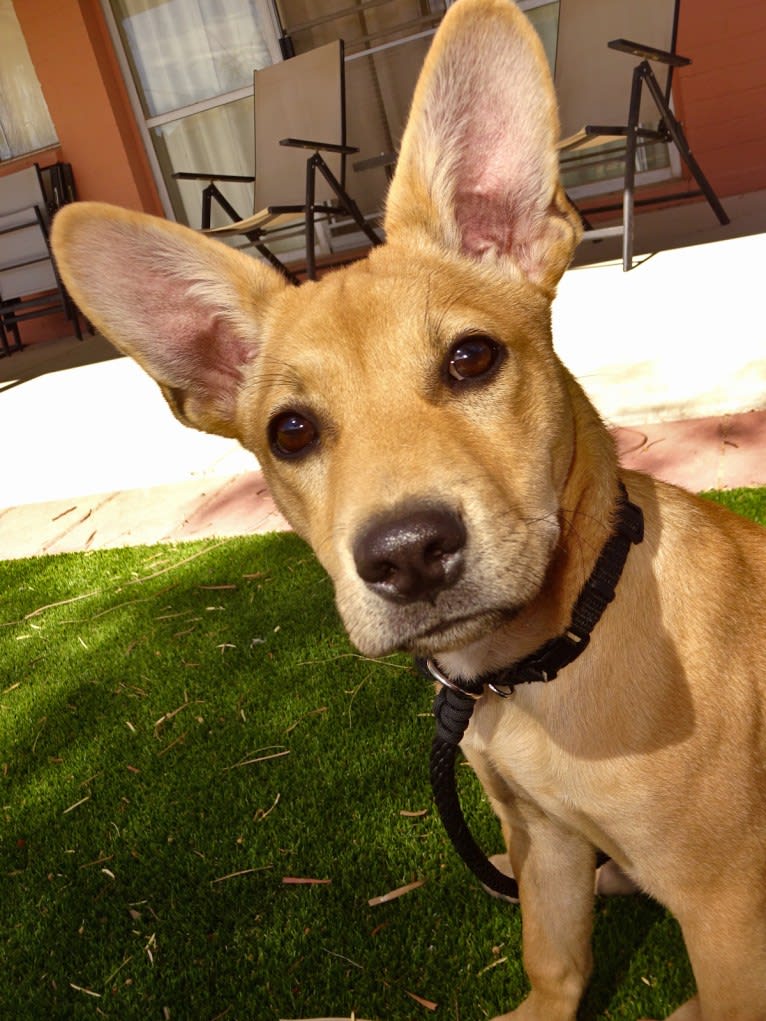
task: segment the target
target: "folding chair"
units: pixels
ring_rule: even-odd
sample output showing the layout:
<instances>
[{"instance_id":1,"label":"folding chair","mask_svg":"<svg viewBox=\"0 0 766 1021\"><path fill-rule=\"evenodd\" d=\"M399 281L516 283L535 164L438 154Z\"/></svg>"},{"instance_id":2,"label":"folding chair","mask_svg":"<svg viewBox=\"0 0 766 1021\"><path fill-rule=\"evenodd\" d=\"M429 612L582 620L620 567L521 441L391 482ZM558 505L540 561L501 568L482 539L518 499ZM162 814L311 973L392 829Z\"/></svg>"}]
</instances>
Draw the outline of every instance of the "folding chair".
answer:
<instances>
[{"instance_id":1,"label":"folding chair","mask_svg":"<svg viewBox=\"0 0 766 1021\"><path fill-rule=\"evenodd\" d=\"M298 283L297 277L269 247L269 243L302 225L306 247L306 275L310 280L316 277L316 221L347 214L373 245L382 243L345 188L346 156L359 151L346 143L343 43L339 40L254 72L255 154L255 177L177 172L173 177L208 181L202 196L202 232L214 236L243 236L293 283ZM254 181L254 214L243 219L219 189L218 183L250 181ZM213 202L234 221L221 227L210 227Z\"/></svg>"},{"instance_id":2,"label":"folding chair","mask_svg":"<svg viewBox=\"0 0 766 1021\"><path fill-rule=\"evenodd\" d=\"M621 234L623 270L631 270L633 261L635 207L704 196L722 226L730 220L691 151L683 129L670 107L673 70L692 62L675 52L680 0L645 0L640 4L607 0L561 0L556 78L562 111L563 138L559 144L561 169L565 171L578 163L584 165L615 158L615 142L624 161L622 201L589 208L589 214L622 210L622 225L593 230L585 217L586 241ZM656 143L673 144L698 188L685 191L673 190L639 199L635 197L637 155L641 147ZM605 60L603 46L615 52L641 58L633 70L629 88L626 76L612 59ZM572 131L574 118L582 115L584 97L591 106L591 112L603 112L617 122L610 124L579 121L580 127ZM623 38L607 39L618 24L629 25L631 32L645 31L652 43L639 43ZM664 89L660 84L652 64L659 64L667 69ZM621 120L627 108L627 123Z\"/></svg>"},{"instance_id":3,"label":"folding chair","mask_svg":"<svg viewBox=\"0 0 766 1021\"><path fill-rule=\"evenodd\" d=\"M39 168L36 164L23 170L0 178L0 340L5 355L23 347L18 326L23 321L61 311L72 321L77 337L83 339L77 312L58 275L48 242L49 211ZM9 337L14 339L13 347L9 342Z\"/></svg>"}]
</instances>

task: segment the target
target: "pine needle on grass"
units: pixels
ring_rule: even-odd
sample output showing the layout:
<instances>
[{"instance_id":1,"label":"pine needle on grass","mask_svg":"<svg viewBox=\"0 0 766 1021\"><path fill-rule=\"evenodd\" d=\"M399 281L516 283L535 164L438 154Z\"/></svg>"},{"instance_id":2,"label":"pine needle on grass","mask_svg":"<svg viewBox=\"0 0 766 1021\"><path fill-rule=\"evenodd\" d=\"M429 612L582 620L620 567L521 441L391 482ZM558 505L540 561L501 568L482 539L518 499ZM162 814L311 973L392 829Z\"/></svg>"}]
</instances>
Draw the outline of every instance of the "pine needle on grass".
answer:
<instances>
[{"instance_id":1,"label":"pine needle on grass","mask_svg":"<svg viewBox=\"0 0 766 1021\"><path fill-rule=\"evenodd\" d=\"M283 746L270 746L253 753L255 757L247 757L232 765L224 768L224 772L239 768L283 757L290 754L290 749ZM276 751L271 751L271 748L276 748ZM269 754L259 754L266 751Z\"/></svg>"},{"instance_id":2,"label":"pine needle on grass","mask_svg":"<svg viewBox=\"0 0 766 1021\"><path fill-rule=\"evenodd\" d=\"M269 870L273 868L273 864L268 864L260 867L254 867L236 871L216 878L211 881L211 885L224 882L236 878Z\"/></svg>"}]
</instances>

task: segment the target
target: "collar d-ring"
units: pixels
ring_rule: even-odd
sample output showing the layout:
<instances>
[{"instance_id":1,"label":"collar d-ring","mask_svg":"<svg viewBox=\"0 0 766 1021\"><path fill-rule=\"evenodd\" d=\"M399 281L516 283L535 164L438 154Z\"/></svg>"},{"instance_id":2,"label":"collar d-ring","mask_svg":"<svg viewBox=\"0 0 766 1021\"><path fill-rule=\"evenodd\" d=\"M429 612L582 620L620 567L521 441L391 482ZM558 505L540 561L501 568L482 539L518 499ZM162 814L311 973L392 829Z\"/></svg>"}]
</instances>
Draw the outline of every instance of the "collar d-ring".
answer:
<instances>
[{"instance_id":1,"label":"collar d-ring","mask_svg":"<svg viewBox=\"0 0 766 1021\"><path fill-rule=\"evenodd\" d=\"M440 669L435 660L429 657L424 660L423 663L430 676L442 686L469 698L476 700L482 697L483 691L474 692L467 690L456 683L450 678Z\"/></svg>"}]
</instances>

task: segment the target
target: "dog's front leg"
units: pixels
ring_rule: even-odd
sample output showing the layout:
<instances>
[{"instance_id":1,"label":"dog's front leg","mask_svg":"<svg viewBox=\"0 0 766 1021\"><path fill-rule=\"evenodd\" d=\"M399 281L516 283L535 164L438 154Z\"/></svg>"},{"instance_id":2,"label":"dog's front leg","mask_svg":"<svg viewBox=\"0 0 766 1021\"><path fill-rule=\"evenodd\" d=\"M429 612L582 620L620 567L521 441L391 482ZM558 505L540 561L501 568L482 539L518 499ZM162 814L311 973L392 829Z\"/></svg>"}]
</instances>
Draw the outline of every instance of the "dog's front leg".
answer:
<instances>
[{"instance_id":1,"label":"dog's front leg","mask_svg":"<svg viewBox=\"0 0 766 1021\"><path fill-rule=\"evenodd\" d=\"M577 1009L592 969L591 937L594 893L594 849L583 838L553 822L533 805L516 802L511 810L500 812L508 847L511 865L519 884L522 915L524 964L531 984L531 993L519 1007L493 1021L575 1021Z\"/></svg>"}]
</instances>

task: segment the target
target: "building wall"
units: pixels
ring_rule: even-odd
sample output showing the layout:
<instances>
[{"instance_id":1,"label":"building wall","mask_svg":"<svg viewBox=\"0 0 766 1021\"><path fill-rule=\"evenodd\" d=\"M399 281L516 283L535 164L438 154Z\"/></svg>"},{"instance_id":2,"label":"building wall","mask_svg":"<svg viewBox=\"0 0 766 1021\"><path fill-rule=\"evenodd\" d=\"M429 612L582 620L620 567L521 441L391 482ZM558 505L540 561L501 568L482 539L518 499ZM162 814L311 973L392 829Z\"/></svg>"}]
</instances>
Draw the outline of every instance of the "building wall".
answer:
<instances>
[{"instance_id":1,"label":"building wall","mask_svg":"<svg viewBox=\"0 0 766 1021\"><path fill-rule=\"evenodd\" d=\"M766 4L759 0L681 0L677 51L692 58L693 64L678 73L678 102L691 148L717 192L723 196L766 189Z\"/></svg>"},{"instance_id":2,"label":"building wall","mask_svg":"<svg viewBox=\"0 0 766 1021\"><path fill-rule=\"evenodd\" d=\"M0 173L10 173L38 161L42 167L60 161L71 163L79 199L103 201L160 215L164 212L98 0L17 0L15 8L59 141L58 146L1 165ZM28 343L72 334L72 328L63 315L30 320L20 325L22 340Z\"/></svg>"},{"instance_id":3,"label":"building wall","mask_svg":"<svg viewBox=\"0 0 766 1021\"><path fill-rule=\"evenodd\" d=\"M60 142L61 159L72 164L79 198L113 202L130 208L161 214L162 208L98 0L24 0L14 5Z\"/></svg>"}]
</instances>

